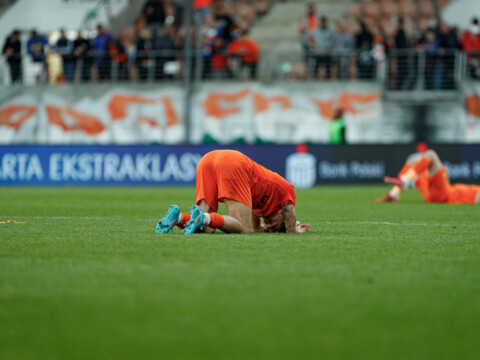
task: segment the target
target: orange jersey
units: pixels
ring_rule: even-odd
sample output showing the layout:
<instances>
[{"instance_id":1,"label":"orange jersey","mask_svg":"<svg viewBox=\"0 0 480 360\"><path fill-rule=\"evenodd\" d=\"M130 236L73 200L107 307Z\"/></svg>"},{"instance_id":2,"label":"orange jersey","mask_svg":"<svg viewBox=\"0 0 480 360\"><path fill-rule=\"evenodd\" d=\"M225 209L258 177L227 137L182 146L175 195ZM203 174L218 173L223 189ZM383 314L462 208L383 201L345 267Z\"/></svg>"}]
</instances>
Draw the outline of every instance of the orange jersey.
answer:
<instances>
[{"instance_id":1,"label":"orange jersey","mask_svg":"<svg viewBox=\"0 0 480 360\"><path fill-rule=\"evenodd\" d=\"M198 205L203 199L216 213L218 209L218 201L222 202L226 198L240 202L248 206L256 213L266 216L278 211L287 203L295 204L295 194L294 187L278 174L267 169L238 151L232 150L216 150L206 154L200 161L197 167L196 188L196 200Z\"/></svg>"},{"instance_id":2,"label":"orange jersey","mask_svg":"<svg viewBox=\"0 0 480 360\"><path fill-rule=\"evenodd\" d=\"M438 172L431 177L427 179L428 183L427 193L422 192L422 196L424 197L426 202L437 203L468 204L473 204L480 189L480 186L463 184L450 184L447 173L443 166Z\"/></svg>"}]
</instances>

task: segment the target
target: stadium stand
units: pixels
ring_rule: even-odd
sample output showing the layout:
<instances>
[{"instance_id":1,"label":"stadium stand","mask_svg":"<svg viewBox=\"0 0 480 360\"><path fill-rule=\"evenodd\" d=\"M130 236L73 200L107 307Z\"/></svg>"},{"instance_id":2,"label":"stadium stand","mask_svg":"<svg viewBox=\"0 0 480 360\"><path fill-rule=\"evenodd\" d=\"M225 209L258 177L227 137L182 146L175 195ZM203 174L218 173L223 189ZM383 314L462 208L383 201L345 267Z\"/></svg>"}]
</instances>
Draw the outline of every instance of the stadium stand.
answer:
<instances>
[{"instance_id":1,"label":"stadium stand","mask_svg":"<svg viewBox=\"0 0 480 360\"><path fill-rule=\"evenodd\" d=\"M379 88L385 105L389 105L388 101L410 105L426 102L457 101L470 93L468 80L474 80L480 76L476 51L480 50L478 26L471 18L472 12L465 13L465 0L368 0L350 1L318 0L314 1L272 0L259 1L243 0L192 0L193 5L190 31L184 21L186 10L183 1L170 0L126 1L114 11L100 6L109 2L99 1L94 9L78 8L65 27L64 20L33 22L27 27L19 26L20 47L13 33L15 20L33 0L18 0L7 10L8 14L0 18L0 28L10 27L5 33L0 80L3 84L18 83L29 85L40 83L155 83L159 82L181 84L185 79L186 56L192 59L194 80L203 85L220 81L234 82L258 80L262 83L302 83L337 82L345 84L366 83ZM460 27L449 14L459 12L460 5L468 22ZM39 36L29 42L32 27L36 27ZM193 48L185 51L186 37L192 40ZM49 14L48 0L41 14ZM473 10L475 1L470 1Z\"/></svg>"},{"instance_id":2,"label":"stadium stand","mask_svg":"<svg viewBox=\"0 0 480 360\"><path fill-rule=\"evenodd\" d=\"M194 0L194 24L192 34L197 78L234 79L249 79L240 55L229 53L229 43L242 34L247 34L257 53L253 58L258 58L257 74L260 80L344 79L384 80L390 90L410 90L415 87L436 89L453 89L455 73L442 76L443 68L456 69L460 59L456 52L462 45L462 30L441 20L441 12L448 7L448 0L395 0L329 1L325 0L305 1ZM28 85L40 81L61 82L67 80L85 81L108 80L154 81L180 78L183 67L183 47L186 33L183 21L183 2L171 0L149 0L142 2L116 2L116 9L99 7L87 11L83 8L63 12L64 16L49 22L47 14L57 10L49 9L47 0L40 9L47 19L31 21L31 28L21 28L21 41L26 43L32 27L48 37L47 72L38 77L39 68L23 50L24 80ZM61 28L65 28L67 40L74 42L81 28L83 38L93 43L96 36L96 26L101 23L110 41L93 50L96 54L88 52L76 59L80 63L74 76L64 77L61 62L65 57L58 53L56 45ZM9 35L14 28L15 18L21 16L32 0L19 0L9 10L9 15L1 18L0 28L10 27L5 33ZM318 25L321 18L325 19L325 30L317 29L303 31L302 26L309 3L314 9ZM443 48L446 52L438 62L435 48ZM422 82L415 81L419 70L426 76ZM104 58L102 67L98 68L99 51ZM434 62L441 63L436 70L429 65ZM476 77L474 69L469 74ZM426 50L426 56L418 55Z\"/></svg>"},{"instance_id":3,"label":"stadium stand","mask_svg":"<svg viewBox=\"0 0 480 360\"><path fill-rule=\"evenodd\" d=\"M242 33L250 33L249 39L258 53L260 79L276 78L295 79L321 78L362 79L383 78L385 51L390 54L388 82L390 89L410 88L417 86L412 79L400 82L399 78L415 78L417 73L406 73L417 60L418 51L430 46L448 46L451 54L445 56L446 67L455 68L453 49L459 47L459 30L437 21L441 10L448 4L446 0L395 1L391 0L365 0L353 3L349 1L271 1L225 0L195 1L195 27L192 33L198 59L196 63L198 78L249 78L239 71L243 67L241 56L227 52L229 44ZM68 80L104 80L121 77L117 80L157 80L178 78L182 69L183 45L186 33L183 21L183 2L170 0L147 0L133 21L131 4L125 4L114 11L97 8L87 13L76 12L76 20L70 19L69 24L83 21L84 29L83 37L95 43L96 35L91 13L97 13L95 25L102 23L100 13L130 14L121 21L109 19L103 22L108 41L93 47L96 54L86 53L79 59L82 75L68 76ZM50 82L64 81L56 45L61 24L49 22L48 30L41 22L32 25L48 35L49 44L48 65ZM305 19L305 11L311 2L316 19L325 18L325 31L303 31L301 24ZM37 66L24 55L25 71L24 80L29 84L39 80ZM451 80L440 81L433 69L422 87L441 88L453 86ZM20 0L12 8L11 14L20 14L30 0ZM74 42L78 30L70 27L66 31L67 40ZM427 32L432 28L436 33L429 46L425 40ZM93 65L89 78L86 69L92 60ZM99 51L104 58L99 69ZM42 12L48 14L48 1ZM8 15L10 24L16 16ZM436 44L442 36L443 44Z\"/></svg>"}]
</instances>

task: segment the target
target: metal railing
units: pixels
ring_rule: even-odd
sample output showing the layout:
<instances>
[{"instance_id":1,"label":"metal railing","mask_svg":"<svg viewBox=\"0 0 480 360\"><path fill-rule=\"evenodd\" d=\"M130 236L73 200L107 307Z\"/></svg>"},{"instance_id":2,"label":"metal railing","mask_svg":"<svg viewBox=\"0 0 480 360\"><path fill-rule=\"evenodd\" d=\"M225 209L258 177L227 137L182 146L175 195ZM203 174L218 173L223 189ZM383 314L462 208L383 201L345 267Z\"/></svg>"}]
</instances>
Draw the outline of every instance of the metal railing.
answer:
<instances>
[{"instance_id":1,"label":"metal railing","mask_svg":"<svg viewBox=\"0 0 480 360\"><path fill-rule=\"evenodd\" d=\"M200 81L206 80L225 81L233 80L237 81L258 80L264 82L287 81L340 80L363 80L383 83L385 91L455 91L460 82L466 79L480 78L480 53L470 54L454 49L447 49L434 53L429 53L412 49L392 49L377 58L372 52L350 51L338 52L334 55L307 54L304 58L292 53L262 52L258 61L253 63L245 62L241 56L234 56L224 51L212 54L205 54L198 51L192 51L192 77ZM26 53L20 57L20 61L7 61L3 56L0 80L5 86L15 81L29 83L90 82L137 82L184 81L185 52L181 50L152 50L147 51L113 52L97 53L77 58L71 57L64 58L53 52L47 55L44 62L34 63Z\"/></svg>"},{"instance_id":2,"label":"metal railing","mask_svg":"<svg viewBox=\"0 0 480 360\"><path fill-rule=\"evenodd\" d=\"M52 52L45 57L45 61L34 63L28 55L22 55L19 62L11 63L3 62L3 73L9 73L9 80L5 76L2 82L6 85L22 79L28 84L47 82L52 83L64 82L111 81L143 81L182 80L185 67L185 52L181 50L154 50L150 51L137 51L129 53L97 53L77 58L71 57L63 58L58 54ZM261 52L258 62L247 62L240 56L230 54L224 51L210 54L191 51L193 77L198 80L214 80L218 81L239 80L259 80L265 82L284 80L309 80L336 79L345 80L358 78L368 80L376 80L377 64L373 58L366 66L357 52L333 55L309 55L301 59L297 54L273 52ZM30 78L35 76L35 82Z\"/></svg>"},{"instance_id":3,"label":"metal railing","mask_svg":"<svg viewBox=\"0 0 480 360\"><path fill-rule=\"evenodd\" d=\"M393 49L389 51L386 64L387 65L385 83L385 89L388 91L423 91L429 90L436 91L453 91L457 89L459 84L466 77L465 64L465 53L456 49L443 49L433 52L428 52L411 49Z\"/></svg>"}]
</instances>

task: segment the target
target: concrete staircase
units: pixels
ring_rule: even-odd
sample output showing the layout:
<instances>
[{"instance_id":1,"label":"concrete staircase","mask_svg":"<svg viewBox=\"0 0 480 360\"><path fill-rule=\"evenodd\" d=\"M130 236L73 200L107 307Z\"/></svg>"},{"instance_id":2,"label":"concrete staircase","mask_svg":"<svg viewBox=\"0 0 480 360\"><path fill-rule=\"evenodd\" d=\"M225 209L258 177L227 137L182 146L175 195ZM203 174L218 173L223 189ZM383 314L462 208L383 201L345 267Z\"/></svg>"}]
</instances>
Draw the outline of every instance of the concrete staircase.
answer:
<instances>
[{"instance_id":1,"label":"concrete staircase","mask_svg":"<svg viewBox=\"0 0 480 360\"><path fill-rule=\"evenodd\" d=\"M6 10L16 2L16 0L0 0L0 18Z\"/></svg>"},{"instance_id":2,"label":"concrete staircase","mask_svg":"<svg viewBox=\"0 0 480 360\"><path fill-rule=\"evenodd\" d=\"M119 34L124 27L130 25L134 24L135 20L146 2L146 0L135 0L137 1L132 1L124 8L120 14L113 19L108 26L109 30L115 34Z\"/></svg>"},{"instance_id":3,"label":"concrete staircase","mask_svg":"<svg viewBox=\"0 0 480 360\"><path fill-rule=\"evenodd\" d=\"M331 25L333 21L341 19L347 6L353 2L353 0L286 0L284 1L278 1L267 15L256 23L250 34L253 39L258 42L261 47L263 54L275 56L286 56L289 61L297 61L301 59L302 50L299 37L297 33L297 23L299 18L305 14L307 3L311 2L315 2L318 15L328 17Z\"/></svg>"}]
</instances>

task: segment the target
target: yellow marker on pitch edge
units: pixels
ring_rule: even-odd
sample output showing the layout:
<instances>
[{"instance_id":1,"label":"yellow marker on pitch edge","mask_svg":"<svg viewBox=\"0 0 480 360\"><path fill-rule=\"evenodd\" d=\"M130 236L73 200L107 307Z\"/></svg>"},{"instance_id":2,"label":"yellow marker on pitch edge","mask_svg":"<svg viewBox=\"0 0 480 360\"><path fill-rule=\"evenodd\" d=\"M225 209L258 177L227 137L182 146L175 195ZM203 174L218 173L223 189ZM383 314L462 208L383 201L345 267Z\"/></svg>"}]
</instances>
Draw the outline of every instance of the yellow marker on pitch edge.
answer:
<instances>
[{"instance_id":1,"label":"yellow marker on pitch edge","mask_svg":"<svg viewBox=\"0 0 480 360\"><path fill-rule=\"evenodd\" d=\"M13 219L11 219L4 221L0 221L0 224L7 224L11 223L18 224L24 224L27 222L19 222Z\"/></svg>"}]
</instances>

